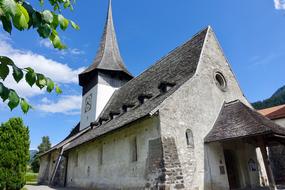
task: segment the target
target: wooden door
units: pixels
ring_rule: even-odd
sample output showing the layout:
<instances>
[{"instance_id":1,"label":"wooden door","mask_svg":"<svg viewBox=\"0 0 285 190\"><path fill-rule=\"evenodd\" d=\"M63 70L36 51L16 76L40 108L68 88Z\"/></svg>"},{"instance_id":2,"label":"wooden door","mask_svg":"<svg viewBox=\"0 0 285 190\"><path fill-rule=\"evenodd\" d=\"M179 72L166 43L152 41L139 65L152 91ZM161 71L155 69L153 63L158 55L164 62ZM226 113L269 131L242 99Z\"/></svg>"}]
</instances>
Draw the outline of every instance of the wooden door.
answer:
<instances>
[{"instance_id":1,"label":"wooden door","mask_svg":"<svg viewBox=\"0 0 285 190\"><path fill-rule=\"evenodd\" d=\"M240 188L240 184L238 168L238 163L236 159L235 154L233 150L224 150L224 154L226 166L228 178L229 184L231 190Z\"/></svg>"}]
</instances>

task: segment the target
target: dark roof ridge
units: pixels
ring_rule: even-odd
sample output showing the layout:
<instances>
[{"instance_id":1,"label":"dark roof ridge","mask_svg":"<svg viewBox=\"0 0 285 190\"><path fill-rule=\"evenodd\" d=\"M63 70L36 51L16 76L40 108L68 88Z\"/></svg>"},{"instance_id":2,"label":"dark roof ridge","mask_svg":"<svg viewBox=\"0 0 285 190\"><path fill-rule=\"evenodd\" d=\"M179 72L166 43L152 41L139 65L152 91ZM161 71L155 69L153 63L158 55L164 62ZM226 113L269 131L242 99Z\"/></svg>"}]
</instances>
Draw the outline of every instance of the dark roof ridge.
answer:
<instances>
[{"instance_id":1,"label":"dark roof ridge","mask_svg":"<svg viewBox=\"0 0 285 190\"><path fill-rule=\"evenodd\" d=\"M229 106L238 102L242 102L238 99L228 102L224 101L223 107L224 106Z\"/></svg>"}]
</instances>

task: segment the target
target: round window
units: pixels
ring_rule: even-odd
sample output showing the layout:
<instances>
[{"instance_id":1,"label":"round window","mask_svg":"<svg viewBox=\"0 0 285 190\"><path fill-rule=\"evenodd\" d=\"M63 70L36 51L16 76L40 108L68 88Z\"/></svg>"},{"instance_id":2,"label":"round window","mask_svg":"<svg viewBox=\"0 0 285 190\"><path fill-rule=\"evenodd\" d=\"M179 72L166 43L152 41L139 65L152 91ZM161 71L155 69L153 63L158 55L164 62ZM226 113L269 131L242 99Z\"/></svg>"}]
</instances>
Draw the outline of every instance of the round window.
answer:
<instances>
[{"instance_id":1,"label":"round window","mask_svg":"<svg viewBox=\"0 0 285 190\"><path fill-rule=\"evenodd\" d=\"M216 84L221 90L225 91L227 87L227 82L224 76L221 72L216 72L215 74L215 78Z\"/></svg>"}]
</instances>

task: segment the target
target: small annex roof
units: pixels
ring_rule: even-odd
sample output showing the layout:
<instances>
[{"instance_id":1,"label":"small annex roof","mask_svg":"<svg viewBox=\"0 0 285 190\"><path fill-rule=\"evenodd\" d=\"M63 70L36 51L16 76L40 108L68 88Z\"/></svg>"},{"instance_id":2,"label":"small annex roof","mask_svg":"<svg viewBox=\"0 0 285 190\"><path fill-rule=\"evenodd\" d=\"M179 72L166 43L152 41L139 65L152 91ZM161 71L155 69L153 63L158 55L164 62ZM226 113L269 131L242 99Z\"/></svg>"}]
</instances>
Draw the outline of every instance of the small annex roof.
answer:
<instances>
[{"instance_id":1,"label":"small annex roof","mask_svg":"<svg viewBox=\"0 0 285 190\"><path fill-rule=\"evenodd\" d=\"M133 78L132 74L126 69L125 65L121 56L117 40L113 22L112 9L112 2L113 1L109 0L109 4L107 17L106 22L104 29L103 35L101 39L100 46L97 52L95 59L91 65L85 70L81 73L79 74L79 78L80 82L86 78L85 75L87 75L93 71L97 70L114 71L118 71L123 73L129 77L129 78Z\"/></svg>"},{"instance_id":2,"label":"small annex roof","mask_svg":"<svg viewBox=\"0 0 285 190\"><path fill-rule=\"evenodd\" d=\"M276 124L256 111L250 108L241 102L242 101L237 100L229 103L225 103L222 108L218 117L212 129L209 133L204 140L206 143L218 141L223 141L236 139L255 136L264 135L268 135L273 134L285 136L285 129Z\"/></svg>"},{"instance_id":3,"label":"small annex roof","mask_svg":"<svg viewBox=\"0 0 285 190\"><path fill-rule=\"evenodd\" d=\"M260 110L258 110L258 112L272 120L277 119L285 118L285 104L283 105L281 105L268 108Z\"/></svg>"},{"instance_id":4,"label":"small annex roof","mask_svg":"<svg viewBox=\"0 0 285 190\"><path fill-rule=\"evenodd\" d=\"M137 120L148 116L168 97L195 74L205 40L208 32L212 31L210 27L207 28L198 33L190 40L170 53L137 77L128 82L114 93L97 120L101 124L83 135L75 139L66 149L67 150L73 148L109 132L120 128ZM160 87L165 85L170 88L163 92ZM112 113L117 113L116 117L111 118ZM142 103L140 99L146 99Z\"/></svg>"}]
</instances>

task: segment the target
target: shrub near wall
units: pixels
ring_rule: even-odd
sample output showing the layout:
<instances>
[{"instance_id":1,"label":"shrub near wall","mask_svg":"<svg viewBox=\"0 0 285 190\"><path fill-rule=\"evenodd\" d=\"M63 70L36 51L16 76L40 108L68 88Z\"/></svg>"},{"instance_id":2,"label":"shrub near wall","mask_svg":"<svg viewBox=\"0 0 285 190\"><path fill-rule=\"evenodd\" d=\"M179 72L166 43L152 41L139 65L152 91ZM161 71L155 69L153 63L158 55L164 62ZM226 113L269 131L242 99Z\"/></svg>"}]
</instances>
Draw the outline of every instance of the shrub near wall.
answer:
<instances>
[{"instance_id":1,"label":"shrub near wall","mask_svg":"<svg viewBox=\"0 0 285 190\"><path fill-rule=\"evenodd\" d=\"M24 126L23 122L21 118L12 118L7 122L1 124L0 129L0 190L18 190L22 188L25 184L25 175L27 167L27 164L29 160L29 147L30 143L29 138L29 132L28 127Z\"/></svg>"}]
</instances>

